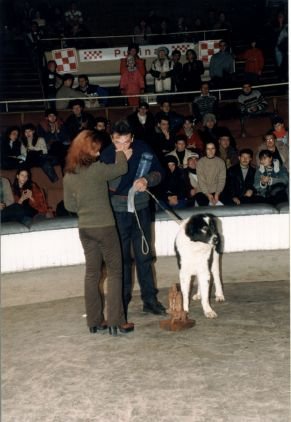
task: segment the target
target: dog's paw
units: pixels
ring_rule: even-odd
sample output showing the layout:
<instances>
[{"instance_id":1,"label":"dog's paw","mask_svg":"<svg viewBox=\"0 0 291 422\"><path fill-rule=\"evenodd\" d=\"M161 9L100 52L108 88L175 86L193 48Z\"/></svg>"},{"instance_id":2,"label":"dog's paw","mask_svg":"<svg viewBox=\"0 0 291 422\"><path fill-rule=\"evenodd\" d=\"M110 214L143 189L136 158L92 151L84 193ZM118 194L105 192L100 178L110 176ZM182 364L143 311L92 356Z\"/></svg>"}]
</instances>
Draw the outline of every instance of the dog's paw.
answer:
<instances>
[{"instance_id":1,"label":"dog's paw","mask_svg":"<svg viewBox=\"0 0 291 422\"><path fill-rule=\"evenodd\" d=\"M201 295L197 293L198 294L194 294L192 298L194 301L197 300L201 300Z\"/></svg>"},{"instance_id":2,"label":"dog's paw","mask_svg":"<svg viewBox=\"0 0 291 422\"><path fill-rule=\"evenodd\" d=\"M222 295L218 295L215 297L215 301L218 302L224 302L225 300L225 298L223 294Z\"/></svg>"},{"instance_id":3,"label":"dog's paw","mask_svg":"<svg viewBox=\"0 0 291 422\"><path fill-rule=\"evenodd\" d=\"M204 312L205 317L211 319L217 318L217 315L215 311L211 309L212 310L210 310L206 312Z\"/></svg>"}]
</instances>

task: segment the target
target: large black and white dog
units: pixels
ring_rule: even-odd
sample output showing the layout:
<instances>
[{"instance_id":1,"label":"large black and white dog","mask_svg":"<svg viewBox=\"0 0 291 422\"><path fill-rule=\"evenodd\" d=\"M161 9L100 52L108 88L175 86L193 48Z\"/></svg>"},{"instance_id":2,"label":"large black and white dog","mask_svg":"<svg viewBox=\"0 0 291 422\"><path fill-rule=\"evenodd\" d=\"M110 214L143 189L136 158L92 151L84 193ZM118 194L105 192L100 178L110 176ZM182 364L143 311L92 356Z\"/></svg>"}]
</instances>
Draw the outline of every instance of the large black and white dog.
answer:
<instances>
[{"instance_id":1,"label":"large black and white dog","mask_svg":"<svg viewBox=\"0 0 291 422\"><path fill-rule=\"evenodd\" d=\"M219 255L221 239L217 229L216 219L213 215L197 214L182 222L178 233L175 240L175 249L178 260L180 284L183 297L183 305L184 311L189 312L189 299L191 280L191 276L196 276L198 283L197 293L193 297L194 300L201 300L203 311L207 318L215 318L218 316L211 307L209 301L211 272L212 274L215 287L216 302L224 301L222 286L219 269Z\"/></svg>"}]
</instances>

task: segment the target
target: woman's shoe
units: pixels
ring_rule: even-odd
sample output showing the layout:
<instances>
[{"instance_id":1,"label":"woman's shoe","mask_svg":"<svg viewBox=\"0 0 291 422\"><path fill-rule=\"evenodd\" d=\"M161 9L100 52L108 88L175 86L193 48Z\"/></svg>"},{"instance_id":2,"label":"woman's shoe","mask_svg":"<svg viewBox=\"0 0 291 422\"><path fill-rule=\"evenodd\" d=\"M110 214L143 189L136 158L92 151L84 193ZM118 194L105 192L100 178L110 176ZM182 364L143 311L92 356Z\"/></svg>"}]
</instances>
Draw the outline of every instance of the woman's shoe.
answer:
<instances>
[{"instance_id":1,"label":"woman's shoe","mask_svg":"<svg viewBox=\"0 0 291 422\"><path fill-rule=\"evenodd\" d=\"M120 332L124 334L134 331L134 323L127 322L127 323L122 324L118 327Z\"/></svg>"}]
</instances>

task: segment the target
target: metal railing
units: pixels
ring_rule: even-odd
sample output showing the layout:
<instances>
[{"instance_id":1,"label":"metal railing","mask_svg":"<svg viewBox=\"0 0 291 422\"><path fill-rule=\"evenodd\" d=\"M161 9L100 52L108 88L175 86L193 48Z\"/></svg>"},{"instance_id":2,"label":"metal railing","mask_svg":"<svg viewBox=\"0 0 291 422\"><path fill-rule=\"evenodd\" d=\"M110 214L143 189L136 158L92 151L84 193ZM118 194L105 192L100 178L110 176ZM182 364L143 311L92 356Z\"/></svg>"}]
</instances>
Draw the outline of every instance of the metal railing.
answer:
<instances>
[{"instance_id":1,"label":"metal railing","mask_svg":"<svg viewBox=\"0 0 291 422\"><path fill-rule=\"evenodd\" d=\"M78 37L67 37L63 36L57 37L51 37L43 38L40 40L42 44L49 43L58 43L60 49L67 47L67 41L76 41L77 43L81 41L95 41L97 46L102 41L102 48L110 47L114 47L117 45L115 40L119 40L118 46L125 45L129 44L130 42L134 42L136 38L140 38L142 36L138 34L125 34L123 35L110 35ZM174 40L178 41L182 36L185 39L181 42L192 42L206 40L206 34L223 34L229 30L227 29L218 29L208 30L204 30L196 31L172 32L165 34L154 33L152 34L147 34L146 37L150 41L146 44L151 45L151 40L155 45L155 38L158 38L162 40L162 43L168 43ZM87 44L90 45L86 48L91 48L90 43Z\"/></svg>"},{"instance_id":2,"label":"metal railing","mask_svg":"<svg viewBox=\"0 0 291 422\"><path fill-rule=\"evenodd\" d=\"M142 99L150 104L157 104L157 97L160 98L164 97L169 98L171 102L175 102L175 97L179 99L177 102L189 102L189 95L198 95L202 92L198 91L185 91L181 92L169 92L159 93L151 92L143 94L137 95L117 95L99 96L95 99L102 100L107 100L112 103L112 100L123 100L123 101L127 98L138 98ZM76 98L64 98L52 99L48 98L25 100L27 99L11 100L4 100L0 101L0 105L4 112L9 112L9 105L16 104L23 104L46 103L46 105L53 101L57 102L60 101L70 101L74 99L79 99L86 101L94 100L95 97L88 96L86 98L78 96L76 91ZM233 92L240 92L242 88L240 87L235 87L219 89L212 89L211 93L217 95L219 101L231 101L236 100L237 97L225 98L225 94ZM257 88L262 90L263 92L265 88L285 87L287 88L289 86L288 82L284 82L280 83L259 85L254 85L253 89ZM185 101L180 100L185 97ZM271 97L277 96L275 95L271 95ZM108 105L107 108L112 106ZM282 95L282 93L278 95Z\"/></svg>"}]
</instances>

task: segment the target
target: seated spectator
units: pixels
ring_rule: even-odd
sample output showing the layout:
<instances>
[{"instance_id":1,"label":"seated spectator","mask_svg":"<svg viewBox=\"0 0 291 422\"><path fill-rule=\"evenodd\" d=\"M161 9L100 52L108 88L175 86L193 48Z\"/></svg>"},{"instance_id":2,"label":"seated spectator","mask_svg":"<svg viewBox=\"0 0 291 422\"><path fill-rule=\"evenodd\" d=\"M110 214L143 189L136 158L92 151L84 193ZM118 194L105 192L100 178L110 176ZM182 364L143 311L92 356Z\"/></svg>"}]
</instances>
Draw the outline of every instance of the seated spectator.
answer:
<instances>
[{"instance_id":1,"label":"seated spectator","mask_svg":"<svg viewBox=\"0 0 291 422\"><path fill-rule=\"evenodd\" d=\"M134 57L128 54L127 61L127 69L122 73L120 81L120 90L122 95L138 95L143 94L145 86L144 78L139 71L136 66ZM139 96L134 97L128 97L127 99L128 105L137 107L140 101Z\"/></svg>"},{"instance_id":2,"label":"seated spectator","mask_svg":"<svg viewBox=\"0 0 291 422\"><path fill-rule=\"evenodd\" d=\"M208 140L205 147L206 156L199 159L196 167L198 182L198 192L195 197L195 201L197 202L199 206L205 206L209 205L213 206L222 205L220 198L221 193L224 189L226 180L226 167L224 161L220 158L216 156L216 144Z\"/></svg>"},{"instance_id":3,"label":"seated spectator","mask_svg":"<svg viewBox=\"0 0 291 422\"><path fill-rule=\"evenodd\" d=\"M204 149L204 144L200 137L198 130L195 127L194 119L193 116L188 116L184 118L183 126L182 127L178 133L178 135L185 135L187 139L186 147L192 151L192 152L196 152L200 155L201 155Z\"/></svg>"},{"instance_id":4,"label":"seated spectator","mask_svg":"<svg viewBox=\"0 0 291 422\"><path fill-rule=\"evenodd\" d=\"M168 47L162 46L157 48L156 52L157 58L153 60L150 71L150 74L154 77L155 91L156 93L167 92L171 91L172 78L173 66L173 62L169 59L168 54L169 56L169 52Z\"/></svg>"},{"instance_id":5,"label":"seated spectator","mask_svg":"<svg viewBox=\"0 0 291 422\"><path fill-rule=\"evenodd\" d=\"M253 37L250 43L250 47L242 53L237 56L237 59L245 60L245 70L244 68L245 75L245 79L249 81L250 83L254 84L258 84L264 65L264 58L263 51L256 46L257 43L256 38Z\"/></svg>"},{"instance_id":6,"label":"seated spectator","mask_svg":"<svg viewBox=\"0 0 291 422\"><path fill-rule=\"evenodd\" d=\"M77 99L70 102L70 107L73 113L69 115L65 122L65 125L68 132L70 141L72 141L77 135L79 133L83 130L87 129L92 130L95 124L95 120L93 116L88 112L84 111L85 105L84 101L80 99Z\"/></svg>"},{"instance_id":7,"label":"seated spectator","mask_svg":"<svg viewBox=\"0 0 291 422\"><path fill-rule=\"evenodd\" d=\"M136 67L139 71L143 78L145 78L146 73L145 60L140 58L138 54L139 50L139 48L138 44L137 44L132 43L128 45L127 56L127 57L121 59L120 62L120 72L121 76L126 70L127 72L127 58L128 56L132 56L134 58Z\"/></svg>"},{"instance_id":8,"label":"seated spectator","mask_svg":"<svg viewBox=\"0 0 291 422\"><path fill-rule=\"evenodd\" d=\"M168 154L165 158L166 173L160 187L160 198L166 207L176 209L183 208L187 206L186 188L185 182L180 171L178 167L178 161L176 157Z\"/></svg>"},{"instance_id":9,"label":"seated spectator","mask_svg":"<svg viewBox=\"0 0 291 422\"><path fill-rule=\"evenodd\" d=\"M256 190L254 186L254 180L256 168L251 165L253 157L253 150L247 148L240 150L238 158L240 162L230 167L227 171L226 183L225 188L221 195L222 202L227 205L231 205L250 204L255 203L262 202L260 198L256 194Z\"/></svg>"},{"instance_id":10,"label":"seated spectator","mask_svg":"<svg viewBox=\"0 0 291 422\"><path fill-rule=\"evenodd\" d=\"M147 23L145 19L141 19L139 23L134 28L134 32L133 30L134 36L134 42L139 45L143 45L150 44L151 39L149 36L152 32L151 28Z\"/></svg>"},{"instance_id":11,"label":"seated spectator","mask_svg":"<svg viewBox=\"0 0 291 422\"><path fill-rule=\"evenodd\" d=\"M177 164L180 169L187 168L188 158L193 155L192 151L188 150L186 147L187 142L187 138L185 135L179 134L175 138L175 149L174 149L167 154L167 156L170 155L177 158Z\"/></svg>"},{"instance_id":12,"label":"seated spectator","mask_svg":"<svg viewBox=\"0 0 291 422\"><path fill-rule=\"evenodd\" d=\"M81 11L77 9L77 6L75 2L72 2L70 5L69 9L65 11L64 15L66 24L68 25L72 25L77 22L81 24L83 23L83 15Z\"/></svg>"},{"instance_id":13,"label":"seated spectator","mask_svg":"<svg viewBox=\"0 0 291 422\"><path fill-rule=\"evenodd\" d=\"M37 130L40 137L44 138L46 143L49 155L55 158L57 164L60 164L64 168L65 161L65 157L67 150L68 145L70 144L68 132L62 120L57 117L57 112L52 109L46 109L44 118L40 120Z\"/></svg>"},{"instance_id":14,"label":"seated spectator","mask_svg":"<svg viewBox=\"0 0 291 422\"><path fill-rule=\"evenodd\" d=\"M209 83L207 82L202 82L201 87L200 85L201 95L199 96L194 98L192 105L193 114L198 121L202 121L202 120L206 114L214 114L216 117L218 110L218 101L216 96L209 93Z\"/></svg>"},{"instance_id":15,"label":"seated spectator","mask_svg":"<svg viewBox=\"0 0 291 422\"><path fill-rule=\"evenodd\" d=\"M167 19L162 17L158 23L157 28L157 34L159 34L154 37L154 43L157 44L163 44L168 42L169 40L169 32L171 32L169 28L169 23Z\"/></svg>"},{"instance_id":16,"label":"seated spectator","mask_svg":"<svg viewBox=\"0 0 291 422\"><path fill-rule=\"evenodd\" d=\"M95 119L95 123L94 130L97 131L100 136L100 140L102 141L101 151L111 144L111 138L109 133L107 129L108 129L108 120L104 117L100 116Z\"/></svg>"},{"instance_id":17,"label":"seated spectator","mask_svg":"<svg viewBox=\"0 0 291 422\"><path fill-rule=\"evenodd\" d=\"M18 126L13 126L8 128L4 136L1 140L1 169L17 169L20 163L22 163L25 159L25 157L21 155L21 149L20 130Z\"/></svg>"},{"instance_id":18,"label":"seated spectator","mask_svg":"<svg viewBox=\"0 0 291 422\"><path fill-rule=\"evenodd\" d=\"M169 118L161 116L155 127L155 134L154 138L150 141L150 145L156 154L160 162L163 163L164 158L166 154L173 150L175 143L174 135L170 130Z\"/></svg>"},{"instance_id":19,"label":"seated spectator","mask_svg":"<svg viewBox=\"0 0 291 422\"><path fill-rule=\"evenodd\" d=\"M84 93L80 92L77 93L75 89L72 88L74 81L74 76L71 74L64 74L62 78L63 80L63 84L57 91L56 95L56 99L60 101L56 101L56 109L59 110L63 110L68 108L71 99L76 99L76 97L81 97L86 98L86 95Z\"/></svg>"},{"instance_id":20,"label":"seated spectator","mask_svg":"<svg viewBox=\"0 0 291 422\"><path fill-rule=\"evenodd\" d=\"M175 38L176 42L184 42L189 40L189 34L186 34L184 33L189 31L189 29L185 21L185 17L183 16L179 16L174 27L174 31L175 33L179 33L182 35L176 35Z\"/></svg>"},{"instance_id":21,"label":"seated spectator","mask_svg":"<svg viewBox=\"0 0 291 422\"><path fill-rule=\"evenodd\" d=\"M185 91L196 91L200 89L201 83L201 76L204 72L204 66L202 61L197 59L197 53L192 49L188 49L186 52L186 62L183 66L184 88ZM189 94L187 97L189 101L193 101L193 95Z\"/></svg>"},{"instance_id":22,"label":"seated spectator","mask_svg":"<svg viewBox=\"0 0 291 422\"><path fill-rule=\"evenodd\" d=\"M232 55L229 51L226 41L222 40L219 43L219 47L220 51L211 56L209 67L209 72L211 80L211 86L214 88L225 88L229 86L232 81L234 73L234 60Z\"/></svg>"},{"instance_id":23,"label":"seated spectator","mask_svg":"<svg viewBox=\"0 0 291 422\"><path fill-rule=\"evenodd\" d=\"M237 152L235 148L231 146L230 141L230 137L228 132L224 133L222 131L218 139L219 149L218 147L217 156L219 156L224 161L227 169L234 165L238 163L238 157Z\"/></svg>"},{"instance_id":24,"label":"seated spectator","mask_svg":"<svg viewBox=\"0 0 291 422\"><path fill-rule=\"evenodd\" d=\"M40 215L46 218L52 218L53 215L49 208L42 190L36 183L32 181L31 176L30 170L26 168L21 168L17 171L15 179L12 185L12 189L14 197L15 203L19 204L24 211L25 219L25 224L28 225L32 223L32 219L37 215Z\"/></svg>"},{"instance_id":25,"label":"seated spectator","mask_svg":"<svg viewBox=\"0 0 291 422\"><path fill-rule=\"evenodd\" d=\"M43 72L43 82L45 94L46 98L50 100L55 100L57 91L57 89L61 86L62 82L62 76L57 73L57 65L55 61L53 60L49 60L46 67ZM55 101L49 101L50 106L53 108L55 107Z\"/></svg>"},{"instance_id":26,"label":"seated spectator","mask_svg":"<svg viewBox=\"0 0 291 422\"><path fill-rule=\"evenodd\" d=\"M150 144L152 139L155 134L155 120L153 114L149 110L149 104L143 101L139 103L138 110L128 116L127 119L133 131L133 133L136 139L140 139L145 141L146 143Z\"/></svg>"},{"instance_id":27,"label":"seated spectator","mask_svg":"<svg viewBox=\"0 0 291 422\"><path fill-rule=\"evenodd\" d=\"M289 136L288 131L285 127L284 121L282 117L278 116L275 116L272 121L273 129L273 133L276 137L277 141L277 143L282 143L286 145L289 145Z\"/></svg>"},{"instance_id":28,"label":"seated spectator","mask_svg":"<svg viewBox=\"0 0 291 422\"><path fill-rule=\"evenodd\" d=\"M195 205L195 196L198 192L198 179L196 170L198 159L199 161L199 155L196 153L194 153L192 151L192 155L188 157L187 163L187 167L183 170L183 177L185 182L186 188L186 194L188 202L188 205Z\"/></svg>"},{"instance_id":29,"label":"seated spectator","mask_svg":"<svg viewBox=\"0 0 291 422\"><path fill-rule=\"evenodd\" d=\"M252 89L250 82L245 82L242 88L242 92L238 98L238 103L240 108L241 130L241 136L244 137L246 136L244 125L245 117L254 117L270 115L271 113L266 112L268 105L267 101L262 94L258 89Z\"/></svg>"},{"instance_id":30,"label":"seated spectator","mask_svg":"<svg viewBox=\"0 0 291 422\"><path fill-rule=\"evenodd\" d=\"M182 63L180 63L181 56L181 52L177 49L172 52L173 71L172 69L172 84L171 91L174 92L180 92L184 90L183 71L183 67Z\"/></svg>"},{"instance_id":31,"label":"seated spectator","mask_svg":"<svg viewBox=\"0 0 291 422\"><path fill-rule=\"evenodd\" d=\"M155 116L156 121L159 121L161 117L165 117L169 119L170 129L172 132L176 132L180 130L182 126L183 122L183 116L179 114L172 110L171 109L171 104L169 100L165 98L162 98L160 102L160 110Z\"/></svg>"},{"instance_id":32,"label":"seated spectator","mask_svg":"<svg viewBox=\"0 0 291 422\"><path fill-rule=\"evenodd\" d=\"M226 29L229 31L233 30L232 29L231 23L227 21L226 18L225 12L221 11L220 11L218 15L218 17L216 21L213 26L213 29L217 29L218 30L222 29Z\"/></svg>"},{"instance_id":33,"label":"seated spectator","mask_svg":"<svg viewBox=\"0 0 291 422\"><path fill-rule=\"evenodd\" d=\"M276 205L282 202L288 201L288 197L287 193L289 182L289 178L288 173L285 167L280 165L279 160L273 158L273 154L268 150L261 150L259 154L260 165L255 174L255 179L254 186L257 191L258 195L262 197L266 203Z\"/></svg>"},{"instance_id":34,"label":"seated spectator","mask_svg":"<svg viewBox=\"0 0 291 422\"><path fill-rule=\"evenodd\" d=\"M3 177L0 177L0 203L1 219L1 223L6 222L15 221L24 224L29 222L25 217L25 213L23 208L20 204L15 203L14 198L9 180Z\"/></svg>"},{"instance_id":35,"label":"seated spectator","mask_svg":"<svg viewBox=\"0 0 291 422\"><path fill-rule=\"evenodd\" d=\"M287 170L289 173L289 149L287 145L282 142L276 140L276 136L272 133L267 133L264 137L264 141L258 148L256 156L256 162L258 167L260 164L259 154L261 150L269 150L273 155L273 159L278 159L280 166L284 166Z\"/></svg>"},{"instance_id":36,"label":"seated spectator","mask_svg":"<svg viewBox=\"0 0 291 422\"><path fill-rule=\"evenodd\" d=\"M207 141L211 141L217 145L218 138L220 133L218 128L216 124L217 122L215 115L211 113L208 113L204 115L202 123L202 127L199 131L199 135L205 145Z\"/></svg>"},{"instance_id":37,"label":"seated spectator","mask_svg":"<svg viewBox=\"0 0 291 422\"><path fill-rule=\"evenodd\" d=\"M97 98L100 97L104 97L108 96L108 91L98 85L91 84L90 85L88 76L81 74L83 75L78 75L78 86L74 89L77 91L82 93L86 96L88 96L93 97L89 100L91 101L86 101L86 106L89 107L98 107L99 105L106 106L107 106L108 102L108 98Z\"/></svg>"},{"instance_id":38,"label":"seated spectator","mask_svg":"<svg viewBox=\"0 0 291 422\"><path fill-rule=\"evenodd\" d=\"M33 124L27 124L22 127L23 133L21 149L21 154L25 159L25 165L27 168L38 167L42 168L43 172L47 175L50 181L54 183L59 179L55 171L54 166L56 163L55 159L48 154L48 150L45 139L43 137L39 137L37 133L36 128Z\"/></svg>"}]
</instances>

